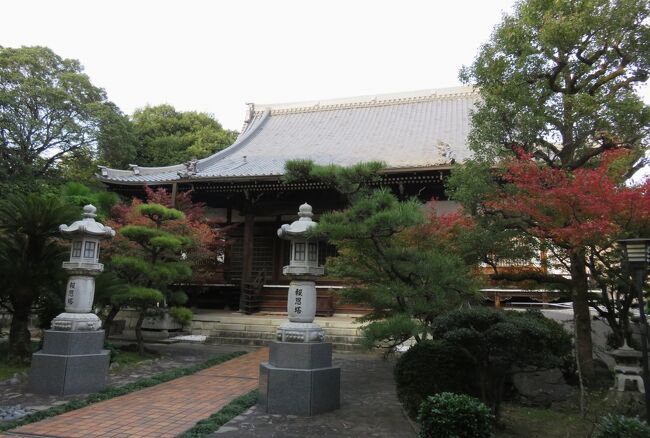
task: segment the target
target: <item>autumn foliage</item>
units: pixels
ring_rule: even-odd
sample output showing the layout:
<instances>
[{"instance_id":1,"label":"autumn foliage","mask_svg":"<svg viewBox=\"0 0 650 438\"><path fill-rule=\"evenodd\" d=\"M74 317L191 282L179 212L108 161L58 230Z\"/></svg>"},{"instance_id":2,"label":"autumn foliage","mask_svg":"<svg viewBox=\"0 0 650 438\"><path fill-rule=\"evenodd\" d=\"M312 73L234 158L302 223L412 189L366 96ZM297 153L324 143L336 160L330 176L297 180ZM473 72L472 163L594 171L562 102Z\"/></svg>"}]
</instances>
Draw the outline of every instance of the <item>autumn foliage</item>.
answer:
<instances>
[{"instance_id":1,"label":"autumn foliage","mask_svg":"<svg viewBox=\"0 0 650 438\"><path fill-rule=\"evenodd\" d=\"M627 151L618 150L606 153L595 167L578 169L570 171L540 165L529 155L523 153L505 164L501 177L507 184L486 203L487 208L517 217L526 224L527 231L539 238L549 239L556 245L566 248L581 247L591 245L607 245L621 236L636 234L648 229L650 222L650 179L639 185L626 185L617 171L617 161L626 159Z\"/></svg>"},{"instance_id":2,"label":"autumn foliage","mask_svg":"<svg viewBox=\"0 0 650 438\"><path fill-rule=\"evenodd\" d=\"M216 221L211 221L206 218L204 204L191 202L191 192L182 192L177 195L175 205L170 194L164 188L152 189L146 186L146 203L153 204L159 204L169 208L173 207L184 213L185 219L166 224L166 231L175 234L188 237L193 243L185 252L185 256L192 268L192 282L199 283L211 281L216 273L225 244L225 236L222 230L217 227ZM138 212L138 207L144 202L137 198L133 198L130 204L116 204L111 211L111 219L108 224L118 231L127 224L136 225L147 225L149 220ZM118 233L113 248L134 245Z\"/></svg>"}]
</instances>

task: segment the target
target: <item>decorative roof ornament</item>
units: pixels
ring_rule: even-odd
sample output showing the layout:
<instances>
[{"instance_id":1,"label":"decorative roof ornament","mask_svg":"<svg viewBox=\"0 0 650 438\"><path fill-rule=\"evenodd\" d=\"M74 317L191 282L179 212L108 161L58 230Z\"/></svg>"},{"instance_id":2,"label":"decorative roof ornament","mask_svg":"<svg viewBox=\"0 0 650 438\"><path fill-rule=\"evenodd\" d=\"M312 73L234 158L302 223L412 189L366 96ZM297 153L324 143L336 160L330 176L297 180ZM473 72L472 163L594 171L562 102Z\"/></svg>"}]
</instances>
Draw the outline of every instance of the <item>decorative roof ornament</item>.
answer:
<instances>
[{"instance_id":1,"label":"decorative roof ornament","mask_svg":"<svg viewBox=\"0 0 650 438\"><path fill-rule=\"evenodd\" d=\"M115 232L112 228L95 221L96 213L97 209L91 203L83 207L83 219L76 221L70 225L62 224L59 226L59 230L65 237L72 238L76 236L90 236L105 239L111 238L115 236Z\"/></svg>"},{"instance_id":2,"label":"decorative roof ornament","mask_svg":"<svg viewBox=\"0 0 650 438\"><path fill-rule=\"evenodd\" d=\"M192 158L190 161L183 163L184 169L184 170L177 172L180 177L183 178L188 178L194 176L198 173L198 161L196 158Z\"/></svg>"}]
</instances>

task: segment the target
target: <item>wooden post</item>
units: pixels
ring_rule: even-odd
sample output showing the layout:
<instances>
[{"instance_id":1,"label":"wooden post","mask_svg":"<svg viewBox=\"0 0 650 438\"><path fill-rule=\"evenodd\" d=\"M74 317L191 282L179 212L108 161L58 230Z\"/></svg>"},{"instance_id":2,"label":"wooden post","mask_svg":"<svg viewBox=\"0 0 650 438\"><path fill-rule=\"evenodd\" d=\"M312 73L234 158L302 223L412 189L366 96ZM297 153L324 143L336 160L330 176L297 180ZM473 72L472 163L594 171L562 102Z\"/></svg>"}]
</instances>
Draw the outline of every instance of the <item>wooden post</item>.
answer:
<instances>
[{"instance_id":1,"label":"wooden post","mask_svg":"<svg viewBox=\"0 0 650 438\"><path fill-rule=\"evenodd\" d=\"M494 299L494 304L496 309L500 309L501 307L501 298L498 292L495 292Z\"/></svg>"},{"instance_id":2,"label":"wooden post","mask_svg":"<svg viewBox=\"0 0 650 438\"><path fill-rule=\"evenodd\" d=\"M174 208L176 208L176 202L178 187L177 183L172 183L172 194L171 192L172 206Z\"/></svg>"},{"instance_id":3,"label":"wooden post","mask_svg":"<svg viewBox=\"0 0 650 438\"><path fill-rule=\"evenodd\" d=\"M244 284L252 280L253 262L253 253L254 247L253 243L254 239L254 223L255 215L251 210L247 210L245 214L243 242L242 261L242 270L240 296L240 312L244 306Z\"/></svg>"}]
</instances>

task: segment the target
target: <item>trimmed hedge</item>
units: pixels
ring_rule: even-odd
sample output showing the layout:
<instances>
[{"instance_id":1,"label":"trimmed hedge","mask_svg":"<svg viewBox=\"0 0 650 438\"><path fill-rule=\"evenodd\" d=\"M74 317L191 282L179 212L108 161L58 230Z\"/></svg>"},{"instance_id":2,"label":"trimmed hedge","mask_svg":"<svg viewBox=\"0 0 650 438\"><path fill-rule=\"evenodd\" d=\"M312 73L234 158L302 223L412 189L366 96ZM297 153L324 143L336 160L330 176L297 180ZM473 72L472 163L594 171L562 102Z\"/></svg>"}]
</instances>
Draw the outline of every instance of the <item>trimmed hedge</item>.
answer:
<instances>
[{"instance_id":1,"label":"trimmed hedge","mask_svg":"<svg viewBox=\"0 0 650 438\"><path fill-rule=\"evenodd\" d=\"M466 395L443 392L427 398L422 404L419 411L418 421L422 427L418 438L491 438L494 417L487 406L475 398Z\"/></svg>"},{"instance_id":2,"label":"trimmed hedge","mask_svg":"<svg viewBox=\"0 0 650 438\"><path fill-rule=\"evenodd\" d=\"M473 365L459 349L453 346L439 342L429 341L423 341L413 346L399 358L394 370L398 398L411 418L416 418L420 406L427 396L442 392L448 392L478 395L478 388L475 377L476 371Z\"/></svg>"},{"instance_id":3,"label":"trimmed hedge","mask_svg":"<svg viewBox=\"0 0 650 438\"><path fill-rule=\"evenodd\" d=\"M190 367L177 369L163 372L151 377L138 380L120 387L108 388L82 399L71 401L63 405L57 406L41 411L35 413L21 419L4 422L0 422L0 432L6 431L15 428L74 410L82 408L95 403L116 397L172 380L177 378L186 376L246 354L246 352L234 352L210 359L204 362Z\"/></svg>"}]
</instances>

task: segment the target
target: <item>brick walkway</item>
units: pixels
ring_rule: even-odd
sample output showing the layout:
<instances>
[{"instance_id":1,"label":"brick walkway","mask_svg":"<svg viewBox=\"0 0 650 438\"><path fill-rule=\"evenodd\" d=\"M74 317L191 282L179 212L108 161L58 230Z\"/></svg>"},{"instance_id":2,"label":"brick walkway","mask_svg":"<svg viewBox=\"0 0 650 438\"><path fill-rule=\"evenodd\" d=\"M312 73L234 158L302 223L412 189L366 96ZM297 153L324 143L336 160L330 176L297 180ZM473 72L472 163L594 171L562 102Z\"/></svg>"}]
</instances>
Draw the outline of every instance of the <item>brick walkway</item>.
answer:
<instances>
[{"instance_id":1,"label":"brick walkway","mask_svg":"<svg viewBox=\"0 0 650 438\"><path fill-rule=\"evenodd\" d=\"M260 362L268 361L268 349L264 348L194 374L125 395L91 405L87 407L14 429L10 433L16 436L69 438L82 437L132 437L136 438L153 437L173 437L190 428L198 421L208 417L237 397L257 388Z\"/></svg>"}]
</instances>

